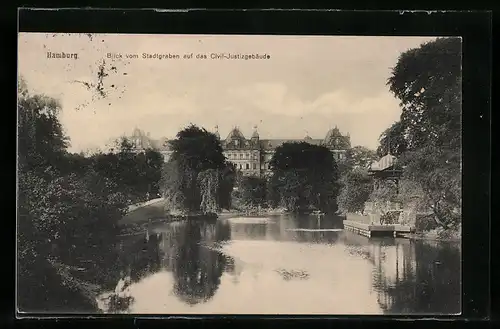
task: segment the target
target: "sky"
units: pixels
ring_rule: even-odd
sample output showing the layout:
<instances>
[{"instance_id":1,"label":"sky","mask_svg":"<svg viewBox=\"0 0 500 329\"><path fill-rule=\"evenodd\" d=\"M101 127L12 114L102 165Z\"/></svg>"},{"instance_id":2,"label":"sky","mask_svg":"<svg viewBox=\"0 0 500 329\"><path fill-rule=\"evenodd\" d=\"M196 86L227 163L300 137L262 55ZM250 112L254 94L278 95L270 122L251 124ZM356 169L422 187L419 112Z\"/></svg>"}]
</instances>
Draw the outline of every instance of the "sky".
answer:
<instances>
[{"instance_id":1,"label":"sky","mask_svg":"<svg viewBox=\"0 0 500 329\"><path fill-rule=\"evenodd\" d=\"M216 125L223 139L237 125L248 139L256 125L261 139L270 138L284 139L302 138L307 134L313 138L324 138L328 130L337 126L343 134L350 133L352 146L360 145L376 149L379 135L394 122L398 120L401 112L398 101L389 91L386 82L401 53L436 38L419 37L311 36L134 35L112 34L59 34L19 33L18 52L18 73L26 82L31 93L38 93L57 98L62 104L60 119L71 142L70 150L76 152L103 147L112 139L130 133L136 127L150 133L152 138L174 138L177 132L192 123L214 132ZM211 59L211 54L269 54L269 59ZM102 80L104 96L97 91L99 65L103 65L107 74ZM141 58L143 54L178 54L180 59ZM77 58L47 58L47 52L77 54ZM126 58L126 54L137 54L139 58ZM208 59L195 58L204 54Z\"/></svg>"}]
</instances>

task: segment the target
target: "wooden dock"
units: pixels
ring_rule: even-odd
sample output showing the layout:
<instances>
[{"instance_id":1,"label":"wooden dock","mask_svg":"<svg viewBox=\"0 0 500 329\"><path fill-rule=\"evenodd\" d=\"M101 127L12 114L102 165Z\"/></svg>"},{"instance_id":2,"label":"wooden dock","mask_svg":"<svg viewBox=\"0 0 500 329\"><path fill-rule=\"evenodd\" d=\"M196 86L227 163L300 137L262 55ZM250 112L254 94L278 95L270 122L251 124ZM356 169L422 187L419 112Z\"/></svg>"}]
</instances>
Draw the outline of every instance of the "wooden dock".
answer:
<instances>
[{"instance_id":1,"label":"wooden dock","mask_svg":"<svg viewBox=\"0 0 500 329\"><path fill-rule=\"evenodd\" d=\"M390 236L395 237L399 236L413 232L413 228L409 226L399 225L401 224L380 225L370 224L354 221L348 220L343 221L344 226L344 230L350 231L367 237L384 236Z\"/></svg>"}]
</instances>

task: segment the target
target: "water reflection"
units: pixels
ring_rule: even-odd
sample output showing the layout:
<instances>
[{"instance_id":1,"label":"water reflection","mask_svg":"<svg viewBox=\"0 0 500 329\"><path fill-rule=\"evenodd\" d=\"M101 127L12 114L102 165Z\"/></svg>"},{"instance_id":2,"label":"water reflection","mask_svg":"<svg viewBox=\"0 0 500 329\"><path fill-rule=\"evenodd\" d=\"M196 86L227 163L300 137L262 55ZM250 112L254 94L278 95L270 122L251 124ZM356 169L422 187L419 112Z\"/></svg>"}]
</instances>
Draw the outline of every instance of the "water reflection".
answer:
<instances>
[{"instance_id":1,"label":"water reflection","mask_svg":"<svg viewBox=\"0 0 500 329\"><path fill-rule=\"evenodd\" d=\"M270 216L266 222L256 222L250 216L248 222L243 218L238 218L234 220L230 220L231 224L231 236L232 240L259 240L282 241L289 241L309 243L335 243L340 235L340 231L334 231L342 228L342 218L334 216L328 217L322 217L303 215L284 215L280 216ZM323 231L317 231L318 229Z\"/></svg>"},{"instance_id":2,"label":"water reflection","mask_svg":"<svg viewBox=\"0 0 500 329\"><path fill-rule=\"evenodd\" d=\"M374 274L374 286L378 293L381 305L386 313L423 313L427 314L454 313L460 313L460 256L459 247L444 243L439 245L422 242L400 241L385 249L380 246L375 254L379 259L377 263L395 266L395 270L389 271L380 264ZM392 253L391 262L380 259L381 255L386 255Z\"/></svg>"},{"instance_id":3,"label":"water reflection","mask_svg":"<svg viewBox=\"0 0 500 329\"><path fill-rule=\"evenodd\" d=\"M213 297L220 284L220 280L225 264L225 257L221 254L211 248L218 243L229 240L230 236L230 232L226 223L218 221L217 225L203 222L188 222L175 226L178 228L174 232L174 237L176 254L172 258L172 268L174 276L174 292L180 299L191 305L206 301Z\"/></svg>"},{"instance_id":4,"label":"water reflection","mask_svg":"<svg viewBox=\"0 0 500 329\"><path fill-rule=\"evenodd\" d=\"M349 254L365 258L373 265L372 275L373 287L377 295L377 299L384 313L391 314L455 314L460 313L461 305L461 259L460 246L455 243L420 241L415 241L404 239L370 239L345 231L343 241Z\"/></svg>"},{"instance_id":5,"label":"water reflection","mask_svg":"<svg viewBox=\"0 0 500 329\"><path fill-rule=\"evenodd\" d=\"M135 246L135 250L131 253L132 257L132 261L130 263L129 274L131 278L132 282L137 282L149 274L160 270L161 264L161 251L159 247L159 242L161 239L161 234L157 233L155 234L148 234L140 241Z\"/></svg>"},{"instance_id":6,"label":"water reflection","mask_svg":"<svg viewBox=\"0 0 500 329\"><path fill-rule=\"evenodd\" d=\"M130 286L115 294L118 301L108 307L107 312L162 313L246 313L275 314L279 313L326 314L373 314L458 313L460 309L460 247L451 244L435 243L389 238L368 238L340 230L343 220L333 217L323 217L319 222L315 216L275 216L263 219L241 218L211 222L195 221L173 223L156 228L143 237L124 241L122 275L130 278Z\"/></svg>"}]
</instances>

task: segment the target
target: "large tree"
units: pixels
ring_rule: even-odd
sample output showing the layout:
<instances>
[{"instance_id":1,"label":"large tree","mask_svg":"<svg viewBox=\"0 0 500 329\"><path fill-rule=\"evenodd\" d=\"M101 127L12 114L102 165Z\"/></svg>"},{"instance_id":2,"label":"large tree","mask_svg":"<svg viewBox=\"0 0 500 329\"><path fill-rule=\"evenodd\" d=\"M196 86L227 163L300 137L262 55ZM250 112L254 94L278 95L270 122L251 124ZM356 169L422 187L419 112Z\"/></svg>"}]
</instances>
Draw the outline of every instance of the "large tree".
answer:
<instances>
[{"instance_id":1,"label":"large tree","mask_svg":"<svg viewBox=\"0 0 500 329\"><path fill-rule=\"evenodd\" d=\"M46 96L30 94L24 84L19 87L18 118L19 143L18 148L18 231L17 240L18 260L19 305L22 311L47 311L62 310L69 307L74 311L81 310L78 305L95 304L95 299L90 297L80 283L69 275L61 274L61 263L88 267L85 274L98 282L108 278L109 263L117 257L113 250L113 244L118 232L116 223L122 217L125 206L124 196L116 192L112 181L104 178L92 169L92 162L82 156L69 154L66 149L69 140L64 134L58 115L60 108L57 101ZM71 303L76 300L81 302Z\"/></svg>"},{"instance_id":2,"label":"large tree","mask_svg":"<svg viewBox=\"0 0 500 329\"><path fill-rule=\"evenodd\" d=\"M437 223L446 229L459 222L461 215L461 150L461 40L457 38L439 38L417 48L409 50L401 55L388 81L389 88L401 102L402 112L400 120L392 126L381 140L380 150L385 147L390 136L392 152L393 139L397 141L396 145L403 146L399 161L404 170L404 177L419 184L424 193L424 198Z\"/></svg>"},{"instance_id":3,"label":"large tree","mask_svg":"<svg viewBox=\"0 0 500 329\"><path fill-rule=\"evenodd\" d=\"M221 193L221 187L227 188L224 184L220 184L223 174L227 172L227 165L219 139L213 134L204 129L194 125L190 125L178 133L175 140L170 141L173 152L168 164L165 168L164 176L171 176L164 178L165 182L171 185L165 187L165 195L171 202L172 207L192 212L213 212L215 203L218 208L227 203L220 200Z\"/></svg>"},{"instance_id":4,"label":"large tree","mask_svg":"<svg viewBox=\"0 0 500 329\"><path fill-rule=\"evenodd\" d=\"M270 163L273 175L270 181L271 189L277 191L282 205L293 211L298 211L312 207L320 209L324 211L336 211L336 198L338 190L337 177L338 179L337 167L332 154L325 146L312 145L305 142L300 143L285 143L277 148Z\"/></svg>"},{"instance_id":5,"label":"large tree","mask_svg":"<svg viewBox=\"0 0 500 329\"><path fill-rule=\"evenodd\" d=\"M69 141L64 132L58 117L61 107L60 103L56 100L47 96L29 93L24 80L20 79L18 86L18 162L19 170L23 171L32 170L39 172L45 171L47 167L57 168L61 168L61 160L66 151Z\"/></svg>"},{"instance_id":6,"label":"large tree","mask_svg":"<svg viewBox=\"0 0 500 329\"><path fill-rule=\"evenodd\" d=\"M401 54L396 65L393 69L388 82L391 91L400 100L402 109L401 120L406 140L409 148L414 149L430 143L439 147L452 148L460 148L461 134L461 38L438 38L437 40L425 43L419 47L407 51Z\"/></svg>"}]
</instances>

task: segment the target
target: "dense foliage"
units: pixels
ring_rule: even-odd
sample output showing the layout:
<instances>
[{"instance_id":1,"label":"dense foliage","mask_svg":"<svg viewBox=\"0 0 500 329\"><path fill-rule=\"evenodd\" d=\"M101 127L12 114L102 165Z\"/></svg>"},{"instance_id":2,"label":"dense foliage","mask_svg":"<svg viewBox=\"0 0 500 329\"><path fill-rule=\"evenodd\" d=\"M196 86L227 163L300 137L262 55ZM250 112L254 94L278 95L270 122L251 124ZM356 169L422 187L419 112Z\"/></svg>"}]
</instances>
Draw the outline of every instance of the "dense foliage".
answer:
<instances>
[{"instance_id":1,"label":"dense foliage","mask_svg":"<svg viewBox=\"0 0 500 329\"><path fill-rule=\"evenodd\" d=\"M428 42L417 48L408 50L400 55L397 65L393 69L392 74L388 81L389 88L401 102L402 112L400 120L405 140L409 149L417 149L427 145L455 149L460 148L461 134L461 38L439 38L435 41Z\"/></svg>"},{"instance_id":2,"label":"dense foliage","mask_svg":"<svg viewBox=\"0 0 500 329\"><path fill-rule=\"evenodd\" d=\"M108 178L115 182L121 191L127 195L130 203L135 203L157 197L160 191L160 182L163 163L163 159L161 154L155 150L149 149L136 151L128 139L122 138L119 142L117 153L99 153L95 154L90 157L94 170L104 177Z\"/></svg>"},{"instance_id":3,"label":"dense foliage","mask_svg":"<svg viewBox=\"0 0 500 329\"><path fill-rule=\"evenodd\" d=\"M458 226L461 218L461 54L461 40L457 38L439 38L435 41L429 42L417 48L409 50L401 55L388 81L389 88L401 102L402 112L400 120L382 134L378 151L380 155L386 152L389 144L392 155L399 155L399 163L404 169L403 180L412 181L421 191L420 200L433 215L434 219L438 225L446 229Z\"/></svg>"},{"instance_id":4,"label":"dense foliage","mask_svg":"<svg viewBox=\"0 0 500 329\"><path fill-rule=\"evenodd\" d=\"M353 169L343 174L340 180L341 186L339 195L337 199L339 208L343 212L354 212L363 211L365 203L368 199L373 189L373 179L368 174L367 170L363 168L353 168Z\"/></svg>"},{"instance_id":5,"label":"dense foliage","mask_svg":"<svg viewBox=\"0 0 500 329\"><path fill-rule=\"evenodd\" d=\"M267 179L259 177L251 177L242 177L237 185L238 189L233 193L233 197L239 201L240 207L245 208L251 208L260 206L262 207L267 205Z\"/></svg>"},{"instance_id":6,"label":"dense foliage","mask_svg":"<svg viewBox=\"0 0 500 329\"><path fill-rule=\"evenodd\" d=\"M230 195L234 181L234 167L226 162L219 139L213 134L195 125L191 125L177 133L177 139L170 141L173 152L169 162L164 165L163 174L163 193L167 201L168 207L172 210L207 213L216 213L221 207L230 207Z\"/></svg>"},{"instance_id":7,"label":"dense foliage","mask_svg":"<svg viewBox=\"0 0 500 329\"><path fill-rule=\"evenodd\" d=\"M378 157L382 157L390 153L395 156L399 156L407 150L407 142L404 135L404 127L400 121L397 121L382 133L379 139L379 145L377 149L377 153Z\"/></svg>"},{"instance_id":8,"label":"dense foliage","mask_svg":"<svg viewBox=\"0 0 500 329\"><path fill-rule=\"evenodd\" d=\"M363 146L354 146L354 147L347 149L346 156L346 165L350 168L362 168L366 169L370 166L372 162L378 160L377 153L370 149Z\"/></svg>"},{"instance_id":9,"label":"dense foliage","mask_svg":"<svg viewBox=\"0 0 500 329\"><path fill-rule=\"evenodd\" d=\"M336 162L328 148L322 146L312 145L305 142L300 143L285 143L277 148L270 163L273 174L269 182L272 193L279 198L279 204L284 207L292 211L299 211L312 208L319 209L323 211L337 211L336 198L338 191L338 175Z\"/></svg>"},{"instance_id":10,"label":"dense foliage","mask_svg":"<svg viewBox=\"0 0 500 329\"><path fill-rule=\"evenodd\" d=\"M117 263L117 251L114 247L117 240L118 228L117 222L121 219L129 202L146 198L147 191L153 191L159 175L158 155L150 151L137 155L121 152L117 154L96 154L90 157L66 152L69 140L64 134L58 115L61 108L56 100L40 95L31 95L22 80L20 80L18 110L18 237L18 308L23 311L95 310L94 291L89 281L105 286L116 284L118 277L110 265ZM80 273L80 278L74 278L65 267L83 269ZM147 189L133 176L140 176L153 187Z\"/></svg>"}]
</instances>

